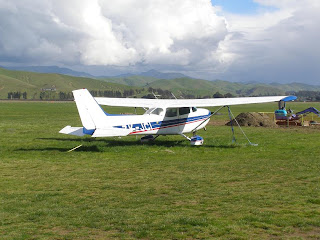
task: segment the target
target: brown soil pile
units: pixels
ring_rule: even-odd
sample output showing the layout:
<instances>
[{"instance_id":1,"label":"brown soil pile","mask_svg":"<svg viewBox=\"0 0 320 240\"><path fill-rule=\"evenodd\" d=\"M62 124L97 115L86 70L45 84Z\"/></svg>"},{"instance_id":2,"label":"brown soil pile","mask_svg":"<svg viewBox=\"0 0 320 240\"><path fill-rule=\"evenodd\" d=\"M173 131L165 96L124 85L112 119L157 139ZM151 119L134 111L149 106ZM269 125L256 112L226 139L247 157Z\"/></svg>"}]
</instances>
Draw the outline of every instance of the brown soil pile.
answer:
<instances>
[{"instance_id":1,"label":"brown soil pile","mask_svg":"<svg viewBox=\"0 0 320 240\"><path fill-rule=\"evenodd\" d=\"M258 113L252 112L248 112L246 113L242 113L237 116L236 119L240 125L241 126L246 126L265 127L277 127L277 125L271 118L266 115L265 115ZM237 125L234 119L233 118L232 123L235 127ZM229 121L226 125L230 126L231 125Z\"/></svg>"}]
</instances>

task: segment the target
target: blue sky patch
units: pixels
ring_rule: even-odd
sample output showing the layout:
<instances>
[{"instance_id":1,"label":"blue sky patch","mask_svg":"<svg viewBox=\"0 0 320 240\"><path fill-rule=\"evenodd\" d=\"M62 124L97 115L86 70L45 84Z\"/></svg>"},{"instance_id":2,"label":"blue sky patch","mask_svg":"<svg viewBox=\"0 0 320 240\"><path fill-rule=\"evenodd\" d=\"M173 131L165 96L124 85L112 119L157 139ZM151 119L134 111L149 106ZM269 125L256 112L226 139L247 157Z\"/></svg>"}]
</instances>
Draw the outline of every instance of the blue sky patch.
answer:
<instances>
[{"instance_id":1,"label":"blue sky patch","mask_svg":"<svg viewBox=\"0 0 320 240\"><path fill-rule=\"evenodd\" d=\"M254 14L261 11L270 11L275 10L275 8L263 6L257 3L256 3L252 0L211 0L212 4L215 5L221 6L223 9L223 11L232 13L237 14Z\"/></svg>"}]
</instances>

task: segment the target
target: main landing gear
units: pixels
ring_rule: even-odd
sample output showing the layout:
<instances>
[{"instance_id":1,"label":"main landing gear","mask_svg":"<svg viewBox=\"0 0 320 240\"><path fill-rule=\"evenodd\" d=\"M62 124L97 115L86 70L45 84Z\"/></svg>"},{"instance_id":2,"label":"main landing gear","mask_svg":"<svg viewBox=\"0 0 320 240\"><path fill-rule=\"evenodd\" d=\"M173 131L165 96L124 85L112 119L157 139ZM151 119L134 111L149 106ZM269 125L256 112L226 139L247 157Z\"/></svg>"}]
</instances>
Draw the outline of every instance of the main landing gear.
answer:
<instances>
[{"instance_id":1,"label":"main landing gear","mask_svg":"<svg viewBox=\"0 0 320 240\"><path fill-rule=\"evenodd\" d=\"M142 143L146 143L154 141L158 136L159 138L159 135L153 136L155 135L147 135L143 137L140 139L141 144Z\"/></svg>"}]
</instances>

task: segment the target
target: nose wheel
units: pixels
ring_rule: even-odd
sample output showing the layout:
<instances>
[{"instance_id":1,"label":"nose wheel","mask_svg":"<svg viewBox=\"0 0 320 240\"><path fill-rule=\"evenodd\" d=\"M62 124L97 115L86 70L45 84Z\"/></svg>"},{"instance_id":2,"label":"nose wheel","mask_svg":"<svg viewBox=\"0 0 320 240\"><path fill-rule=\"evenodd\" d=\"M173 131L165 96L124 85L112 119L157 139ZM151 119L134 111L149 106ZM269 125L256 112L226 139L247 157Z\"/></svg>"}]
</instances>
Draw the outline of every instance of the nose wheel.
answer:
<instances>
[{"instance_id":1,"label":"nose wheel","mask_svg":"<svg viewBox=\"0 0 320 240\"><path fill-rule=\"evenodd\" d=\"M194 146L199 146L203 145L204 140L201 136L197 135L196 135L192 137L190 141L191 145Z\"/></svg>"},{"instance_id":2,"label":"nose wheel","mask_svg":"<svg viewBox=\"0 0 320 240\"><path fill-rule=\"evenodd\" d=\"M190 138L187 136L183 134L180 134L180 135L189 140L191 145L194 146L199 146L203 145L204 141L204 140L201 136L197 135L195 135L196 133L194 132L194 136Z\"/></svg>"}]
</instances>

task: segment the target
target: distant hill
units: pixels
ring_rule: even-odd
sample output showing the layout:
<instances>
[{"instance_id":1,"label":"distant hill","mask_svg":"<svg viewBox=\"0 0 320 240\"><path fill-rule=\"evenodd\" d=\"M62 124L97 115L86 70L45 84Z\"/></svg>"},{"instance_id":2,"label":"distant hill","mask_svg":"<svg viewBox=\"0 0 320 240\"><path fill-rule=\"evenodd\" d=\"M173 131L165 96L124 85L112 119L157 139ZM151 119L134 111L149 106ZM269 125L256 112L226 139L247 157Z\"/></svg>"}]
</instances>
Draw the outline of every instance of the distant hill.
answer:
<instances>
[{"instance_id":1,"label":"distant hill","mask_svg":"<svg viewBox=\"0 0 320 240\"><path fill-rule=\"evenodd\" d=\"M147 77L151 77L159 79L168 79L185 78L190 78L190 77L180 73L174 73L176 72L169 73L165 73L157 71L153 69L152 70L148 70L150 71L140 73L139 75Z\"/></svg>"},{"instance_id":2,"label":"distant hill","mask_svg":"<svg viewBox=\"0 0 320 240\"><path fill-rule=\"evenodd\" d=\"M8 92L13 91L20 91L22 92L27 91L29 99L39 99L39 93L44 89L53 89L57 92L61 91L64 92L70 92L75 89L86 88L92 90L103 90L122 91L130 89L130 87L124 85L113 83L109 83L102 81L94 79L81 77L75 77L66 75L47 73L39 73L20 71L16 71L0 68L0 99L6 99Z\"/></svg>"},{"instance_id":3,"label":"distant hill","mask_svg":"<svg viewBox=\"0 0 320 240\"><path fill-rule=\"evenodd\" d=\"M169 80L180 78L191 78L181 73L164 73L154 70L149 70L151 71L144 72L137 74L123 74L113 77L100 77L98 78L104 81L117 83L124 84L129 86L133 86L148 87L150 83L151 83L160 79Z\"/></svg>"},{"instance_id":4,"label":"distant hill","mask_svg":"<svg viewBox=\"0 0 320 240\"><path fill-rule=\"evenodd\" d=\"M85 72L80 72L72 70L68 68L63 68L56 66L24 66L22 67L5 67L5 68L10 70L25 71L29 72L46 73L54 73L73 76L79 77L82 77L95 78L94 76L89 74Z\"/></svg>"},{"instance_id":5,"label":"distant hill","mask_svg":"<svg viewBox=\"0 0 320 240\"><path fill-rule=\"evenodd\" d=\"M179 79L167 80L158 80L153 82L149 84L149 87L156 88L154 89L160 88L164 90L168 90L173 92L177 97L181 95L186 95L203 96L208 95L212 97L212 95L216 92L220 90L214 86L210 81L196 79L186 78L177 78Z\"/></svg>"},{"instance_id":6,"label":"distant hill","mask_svg":"<svg viewBox=\"0 0 320 240\"><path fill-rule=\"evenodd\" d=\"M149 85L151 83L158 80L157 78L145 76L136 75L132 75L130 76L126 76L110 77L98 78L101 80L106 82L122 84L133 87L145 87Z\"/></svg>"},{"instance_id":7,"label":"distant hill","mask_svg":"<svg viewBox=\"0 0 320 240\"><path fill-rule=\"evenodd\" d=\"M201 96L205 95L210 96L215 93L218 92L223 94L230 93L235 96L252 96L275 95L284 95L287 90L286 88L276 87L268 85L262 84L248 84L236 83L218 80L216 81L209 81L196 79L184 78L169 80L158 80L153 82L149 84L150 87L155 88L160 88L170 90L174 92L180 92L184 94L201 95Z\"/></svg>"},{"instance_id":8,"label":"distant hill","mask_svg":"<svg viewBox=\"0 0 320 240\"><path fill-rule=\"evenodd\" d=\"M186 78L190 78L190 77L180 73L173 72L165 73L157 71L158 70L151 69L151 70L144 72L132 74L128 73L115 76L117 78L122 78L136 76L150 77L156 79L167 79ZM101 77L104 78L110 78L108 77Z\"/></svg>"},{"instance_id":9,"label":"distant hill","mask_svg":"<svg viewBox=\"0 0 320 240\"><path fill-rule=\"evenodd\" d=\"M279 95L284 95L288 92L309 91L320 91L320 86L313 86L301 83L283 84L274 83L270 84L252 83L237 83L219 80L214 81L210 81L186 77L171 79L160 79L150 76L142 76L134 75L130 76L114 77L103 79L96 79L85 77L76 77L67 75L52 73L38 73L32 72L11 70L0 68L0 99L6 99L9 92L27 92L28 99L40 99L40 92L48 92L51 98L50 91L56 93L51 95L53 96L60 92L70 92L75 89L84 88L97 91L120 91L125 96L131 96L142 97L151 94L150 88L154 89L152 91L161 95L161 90L167 90L166 93L162 92L163 96L170 97L172 92L177 97L211 97L217 92L224 94L230 93L235 96L256 96Z\"/></svg>"},{"instance_id":10,"label":"distant hill","mask_svg":"<svg viewBox=\"0 0 320 240\"><path fill-rule=\"evenodd\" d=\"M277 88L287 89L285 90L287 91L292 91L296 92L301 91L320 91L320 86L312 85L301 83L297 83L293 82L295 83L285 84L274 83L268 84Z\"/></svg>"}]
</instances>

